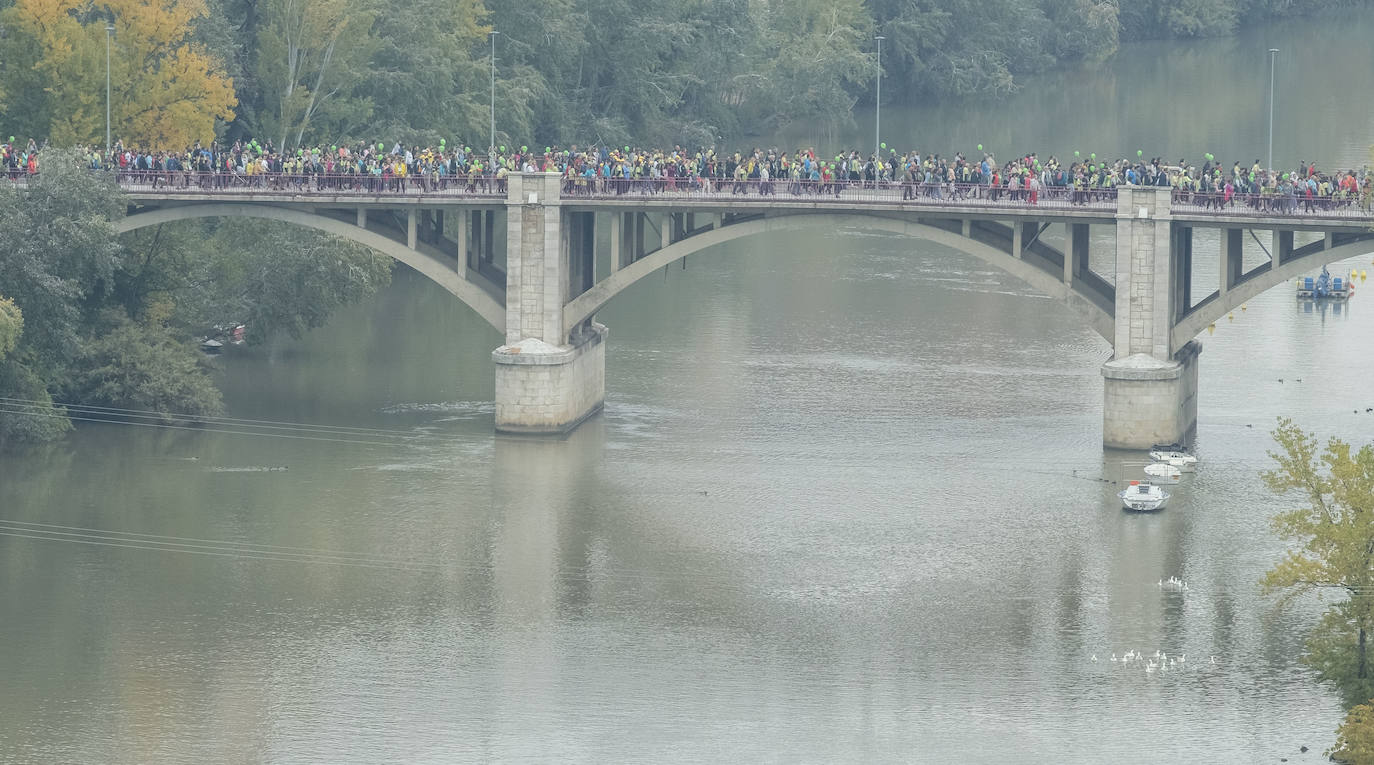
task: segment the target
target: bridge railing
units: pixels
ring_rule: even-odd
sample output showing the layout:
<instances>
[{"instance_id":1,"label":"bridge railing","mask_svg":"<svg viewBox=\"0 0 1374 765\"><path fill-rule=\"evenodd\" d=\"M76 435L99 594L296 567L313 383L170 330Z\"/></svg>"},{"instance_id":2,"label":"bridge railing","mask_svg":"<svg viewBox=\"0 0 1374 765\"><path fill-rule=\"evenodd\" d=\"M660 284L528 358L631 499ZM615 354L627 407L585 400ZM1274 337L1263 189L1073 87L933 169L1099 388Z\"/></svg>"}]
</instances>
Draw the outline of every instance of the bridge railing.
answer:
<instances>
[{"instance_id":1,"label":"bridge railing","mask_svg":"<svg viewBox=\"0 0 1374 765\"><path fill-rule=\"evenodd\" d=\"M210 193L268 195L332 195L470 197L504 198L506 194L506 181L490 176L440 176L412 175L403 177L360 174L338 174L267 173L249 176L226 173L194 172L161 173L152 171L118 173L117 181L124 190L136 193L183 191L197 193Z\"/></svg>"},{"instance_id":2,"label":"bridge railing","mask_svg":"<svg viewBox=\"0 0 1374 765\"><path fill-rule=\"evenodd\" d=\"M1281 217L1349 220L1374 222L1374 210L1369 199L1359 195L1321 196L1308 197L1301 195L1292 197L1276 194L1234 194L1228 199L1223 192L1205 192L1173 189L1170 209L1175 213L1210 215L1221 217L1254 217L1258 218Z\"/></svg>"},{"instance_id":3,"label":"bridge railing","mask_svg":"<svg viewBox=\"0 0 1374 765\"><path fill-rule=\"evenodd\" d=\"M726 179L670 178L611 179L597 178L564 179L563 199L612 200L679 199L725 201L761 198L779 201L804 201L903 206L908 204L924 206L1116 210L1116 189L1110 188L1076 190L1065 187L1043 187L1035 191L979 184L935 183L905 183L898 181L808 181L789 179L735 181Z\"/></svg>"},{"instance_id":4,"label":"bridge railing","mask_svg":"<svg viewBox=\"0 0 1374 765\"><path fill-rule=\"evenodd\" d=\"M324 174L274 173L247 175L217 172L179 171L121 171L115 173L116 182L124 191L135 194L164 194L178 192L208 194L268 196L335 195L458 198L481 198L504 199L506 195L506 180L488 176L414 176L398 177L357 174ZM28 183L29 176L21 174L9 179L21 185Z\"/></svg>"}]
</instances>

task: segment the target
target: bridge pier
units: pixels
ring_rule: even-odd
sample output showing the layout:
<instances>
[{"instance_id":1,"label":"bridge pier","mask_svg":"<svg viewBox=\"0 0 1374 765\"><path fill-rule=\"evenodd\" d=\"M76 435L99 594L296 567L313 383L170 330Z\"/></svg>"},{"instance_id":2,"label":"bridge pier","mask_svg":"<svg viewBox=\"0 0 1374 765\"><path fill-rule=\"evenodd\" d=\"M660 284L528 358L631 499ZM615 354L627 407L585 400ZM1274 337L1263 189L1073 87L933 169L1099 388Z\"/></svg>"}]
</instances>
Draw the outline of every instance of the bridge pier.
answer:
<instances>
[{"instance_id":1,"label":"bridge pier","mask_svg":"<svg viewBox=\"0 0 1374 765\"><path fill-rule=\"evenodd\" d=\"M1174 320L1189 307L1191 272L1191 230L1172 221L1169 188L1123 186L1119 189L1116 219L1114 356L1101 369L1104 380L1103 443L1108 448L1145 449L1156 443L1183 442L1196 427L1197 367L1201 344L1191 340L1176 355L1171 348Z\"/></svg>"},{"instance_id":2,"label":"bridge pier","mask_svg":"<svg viewBox=\"0 0 1374 765\"><path fill-rule=\"evenodd\" d=\"M594 215L563 211L560 200L560 177L558 173L513 173L508 177L507 208L506 319L505 344L492 352L495 369L495 426L501 433L556 434L568 432L603 407L605 385L605 327L589 320L574 327L564 327L563 306L589 286L593 269Z\"/></svg>"}]
</instances>

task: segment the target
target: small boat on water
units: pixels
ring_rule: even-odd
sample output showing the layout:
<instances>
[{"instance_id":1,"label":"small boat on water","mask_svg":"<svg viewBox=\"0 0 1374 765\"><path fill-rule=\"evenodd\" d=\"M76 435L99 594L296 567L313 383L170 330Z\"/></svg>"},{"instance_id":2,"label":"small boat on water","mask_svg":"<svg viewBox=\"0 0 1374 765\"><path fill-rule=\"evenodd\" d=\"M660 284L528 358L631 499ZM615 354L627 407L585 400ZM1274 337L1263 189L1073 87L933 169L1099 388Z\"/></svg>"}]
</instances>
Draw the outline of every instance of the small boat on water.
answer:
<instances>
[{"instance_id":1,"label":"small boat on water","mask_svg":"<svg viewBox=\"0 0 1374 765\"><path fill-rule=\"evenodd\" d=\"M1158 462L1167 464L1185 472L1195 472L1198 461L1197 457L1182 451L1174 450L1154 450L1149 453L1150 457Z\"/></svg>"},{"instance_id":2,"label":"small boat on water","mask_svg":"<svg viewBox=\"0 0 1374 765\"><path fill-rule=\"evenodd\" d=\"M1306 277L1299 280L1297 286L1297 297L1302 298L1324 298L1336 300L1343 300L1352 296L1354 292L1354 284L1339 277L1332 277L1324 266L1318 278Z\"/></svg>"},{"instance_id":3,"label":"small boat on water","mask_svg":"<svg viewBox=\"0 0 1374 765\"><path fill-rule=\"evenodd\" d=\"M1165 462L1158 462L1149 465L1144 468L1145 474L1154 478L1157 478L1166 483L1178 483L1181 478L1182 472L1180 468Z\"/></svg>"},{"instance_id":4,"label":"small boat on water","mask_svg":"<svg viewBox=\"0 0 1374 765\"><path fill-rule=\"evenodd\" d=\"M1137 511L1153 511L1163 509L1171 496L1160 487L1147 482L1142 482L1132 480L1127 488L1117 493L1125 509Z\"/></svg>"}]
</instances>

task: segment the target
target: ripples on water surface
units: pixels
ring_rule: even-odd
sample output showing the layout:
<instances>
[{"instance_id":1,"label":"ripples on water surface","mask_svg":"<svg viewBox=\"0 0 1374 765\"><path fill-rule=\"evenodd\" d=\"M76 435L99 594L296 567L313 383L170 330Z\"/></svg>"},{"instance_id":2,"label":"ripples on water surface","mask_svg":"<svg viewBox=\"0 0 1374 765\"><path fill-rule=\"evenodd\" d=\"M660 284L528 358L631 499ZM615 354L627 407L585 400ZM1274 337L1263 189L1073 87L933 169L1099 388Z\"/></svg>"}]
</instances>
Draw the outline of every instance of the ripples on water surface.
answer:
<instances>
[{"instance_id":1,"label":"ripples on water surface","mask_svg":"<svg viewBox=\"0 0 1374 765\"><path fill-rule=\"evenodd\" d=\"M1295 661L1321 603L1306 599L1283 611L1258 594L1257 579L1283 552L1265 519L1283 506L1256 483L1275 414L1292 414L1314 430L1359 439L1374 433L1369 296L1336 310L1306 308L1281 287L1203 338L1198 448L1205 463L1159 515L1125 515L1102 478L1135 477L1139 455L1100 450L1101 365L1109 348L1068 312L986 265L927 246L880 236L840 235L743 241L648 278L601 314L610 329L607 412L562 442L492 437L490 350L500 341L438 289L404 274L377 304L353 310L303 342L225 359L227 397L233 416L373 428L373 445L92 426L56 450L0 462L0 518L162 536L69 536L95 545L0 536L0 760L11 762L294 761L798 761L1318 762L1341 708ZM1128 650L1188 655L1186 666L1160 675L1107 660ZM1215 248L1198 247L1197 284L1216 272ZM1189 581L1186 594L1157 587L1169 575Z\"/></svg>"}]
</instances>

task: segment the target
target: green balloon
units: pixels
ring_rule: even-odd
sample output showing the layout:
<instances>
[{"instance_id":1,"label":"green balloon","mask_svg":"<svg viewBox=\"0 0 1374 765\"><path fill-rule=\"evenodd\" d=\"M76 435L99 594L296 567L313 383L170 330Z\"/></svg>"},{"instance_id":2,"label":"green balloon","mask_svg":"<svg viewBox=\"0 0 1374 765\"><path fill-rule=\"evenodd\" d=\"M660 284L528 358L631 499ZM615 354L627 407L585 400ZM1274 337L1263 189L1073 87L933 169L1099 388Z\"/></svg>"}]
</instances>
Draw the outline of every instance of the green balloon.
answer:
<instances>
[{"instance_id":1,"label":"green balloon","mask_svg":"<svg viewBox=\"0 0 1374 765\"><path fill-rule=\"evenodd\" d=\"M331 151L337 151L338 148L337 145L332 145L331 147Z\"/></svg>"},{"instance_id":2,"label":"green balloon","mask_svg":"<svg viewBox=\"0 0 1374 765\"><path fill-rule=\"evenodd\" d=\"M885 142L881 142L880 144L880 148L882 149L886 149L887 147L886 143Z\"/></svg>"},{"instance_id":3,"label":"green balloon","mask_svg":"<svg viewBox=\"0 0 1374 765\"><path fill-rule=\"evenodd\" d=\"M1138 150L1137 152L1137 156L1138 158L1143 156L1143 150Z\"/></svg>"},{"instance_id":4,"label":"green balloon","mask_svg":"<svg viewBox=\"0 0 1374 765\"><path fill-rule=\"evenodd\" d=\"M545 152L546 153L551 153L551 147L547 146L546 145Z\"/></svg>"},{"instance_id":5,"label":"green balloon","mask_svg":"<svg viewBox=\"0 0 1374 765\"><path fill-rule=\"evenodd\" d=\"M627 145L628 146L624 146L623 150L627 152L630 150L629 146Z\"/></svg>"},{"instance_id":6,"label":"green balloon","mask_svg":"<svg viewBox=\"0 0 1374 765\"><path fill-rule=\"evenodd\" d=\"M384 146L383 144L379 142L377 146L377 149L379 152L384 151Z\"/></svg>"},{"instance_id":7,"label":"green balloon","mask_svg":"<svg viewBox=\"0 0 1374 765\"><path fill-rule=\"evenodd\" d=\"M1081 155L1079 151L1075 150L1074 152L1074 156L1076 157L1080 157Z\"/></svg>"},{"instance_id":8,"label":"green balloon","mask_svg":"<svg viewBox=\"0 0 1374 765\"><path fill-rule=\"evenodd\" d=\"M983 146L981 143L977 145L977 149L978 151L982 151L984 147Z\"/></svg>"},{"instance_id":9,"label":"green balloon","mask_svg":"<svg viewBox=\"0 0 1374 765\"><path fill-rule=\"evenodd\" d=\"M1095 153L1091 153L1090 155L1090 159L1095 160L1096 156Z\"/></svg>"},{"instance_id":10,"label":"green balloon","mask_svg":"<svg viewBox=\"0 0 1374 765\"><path fill-rule=\"evenodd\" d=\"M528 146L526 145L522 145L521 150L522 154L528 152Z\"/></svg>"},{"instance_id":11,"label":"green balloon","mask_svg":"<svg viewBox=\"0 0 1374 765\"><path fill-rule=\"evenodd\" d=\"M502 146L499 146L499 151L503 153L506 152L506 148L504 145L500 145Z\"/></svg>"},{"instance_id":12,"label":"green balloon","mask_svg":"<svg viewBox=\"0 0 1374 765\"><path fill-rule=\"evenodd\" d=\"M441 138L439 142L440 146L442 146L446 145L446 139Z\"/></svg>"}]
</instances>

